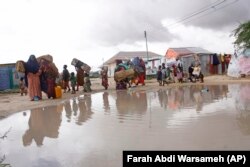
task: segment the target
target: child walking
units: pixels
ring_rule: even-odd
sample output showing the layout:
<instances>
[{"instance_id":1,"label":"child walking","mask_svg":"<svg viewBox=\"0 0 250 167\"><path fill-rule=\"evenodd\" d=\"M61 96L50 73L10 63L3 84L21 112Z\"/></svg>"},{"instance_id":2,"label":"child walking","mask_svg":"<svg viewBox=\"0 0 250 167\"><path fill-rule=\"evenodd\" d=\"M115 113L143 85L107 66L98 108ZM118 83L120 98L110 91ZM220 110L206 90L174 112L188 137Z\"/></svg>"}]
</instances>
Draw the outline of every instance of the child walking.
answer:
<instances>
[{"instance_id":1,"label":"child walking","mask_svg":"<svg viewBox=\"0 0 250 167\"><path fill-rule=\"evenodd\" d=\"M84 80L84 92L91 92L92 91L91 88L91 82L89 76L89 74L87 73L85 73Z\"/></svg>"},{"instance_id":2,"label":"child walking","mask_svg":"<svg viewBox=\"0 0 250 167\"><path fill-rule=\"evenodd\" d=\"M75 94L75 92L76 80L75 73L73 72L71 72L70 80L71 84L72 90L71 94Z\"/></svg>"},{"instance_id":3,"label":"child walking","mask_svg":"<svg viewBox=\"0 0 250 167\"><path fill-rule=\"evenodd\" d=\"M27 89L25 85L24 79L25 78L21 77L19 83L19 87L21 95L22 97L24 93L26 96L27 94Z\"/></svg>"},{"instance_id":4,"label":"child walking","mask_svg":"<svg viewBox=\"0 0 250 167\"><path fill-rule=\"evenodd\" d=\"M158 67L157 76L157 80L159 84L159 86L162 86L162 68L160 64Z\"/></svg>"}]
</instances>

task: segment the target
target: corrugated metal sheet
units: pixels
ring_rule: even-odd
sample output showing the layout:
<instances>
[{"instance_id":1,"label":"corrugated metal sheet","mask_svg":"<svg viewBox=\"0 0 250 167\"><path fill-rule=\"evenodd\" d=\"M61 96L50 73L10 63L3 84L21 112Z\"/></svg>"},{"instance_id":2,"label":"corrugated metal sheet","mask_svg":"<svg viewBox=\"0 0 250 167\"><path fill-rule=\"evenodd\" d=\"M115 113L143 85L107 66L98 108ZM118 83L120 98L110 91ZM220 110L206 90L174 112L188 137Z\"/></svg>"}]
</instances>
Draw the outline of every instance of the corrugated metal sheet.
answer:
<instances>
[{"instance_id":1,"label":"corrugated metal sheet","mask_svg":"<svg viewBox=\"0 0 250 167\"><path fill-rule=\"evenodd\" d=\"M119 59L122 60L129 60L136 57L142 58L146 60L148 58L149 60L151 59L163 57L163 56L152 52L148 52L148 57L147 56L147 52L145 51L134 51L130 52L120 52L115 55L105 62L103 63L106 65L111 64L115 62L115 60Z\"/></svg>"},{"instance_id":2,"label":"corrugated metal sheet","mask_svg":"<svg viewBox=\"0 0 250 167\"><path fill-rule=\"evenodd\" d=\"M201 70L204 75L207 75L211 72L209 72L210 64L209 59L210 61L209 56L211 55L204 54L200 54L199 57L201 64ZM187 55L182 57L181 58L181 59L183 63L183 68L184 72L188 73L188 68L191 64L192 63L194 62L194 58L193 55Z\"/></svg>"},{"instance_id":3,"label":"corrugated metal sheet","mask_svg":"<svg viewBox=\"0 0 250 167\"><path fill-rule=\"evenodd\" d=\"M10 89L10 71L8 67L1 67L0 70L0 90Z\"/></svg>"},{"instance_id":4,"label":"corrugated metal sheet","mask_svg":"<svg viewBox=\"0 0 250 167\"><path fill-rule=\"evenodd\" d=\"M168 58L174 58L178 56L182 56L180 57L192 54L215 54L211 52L199 47L182 47L184 48L180 47L182 48L169 48L167 51L165 56Z\"/></svg>"},{"instance_id":5,"label":"corrugated metal sheet","mask_svg":"<svg viewBox=\"0 0 250 167\"><path fill-rule=\"evenodd\" d=\"M12 64L1 64L0 67L0 90L4 90L9 89L18 88L19 80L20 77L18 73L15 68L15 63L10 63Z\"/></svg>"},{"instance_id":6,"label":"corrugated metal sheet","mask_svg":"<svg viewBox=\"0 0 250 167\"><path fill-rule=\"evenodd\" d=\"M187 48L190 52L198 54L215 54L211 52L202 48L198 47L189 47Z\"/></svg>"}]
</instances>

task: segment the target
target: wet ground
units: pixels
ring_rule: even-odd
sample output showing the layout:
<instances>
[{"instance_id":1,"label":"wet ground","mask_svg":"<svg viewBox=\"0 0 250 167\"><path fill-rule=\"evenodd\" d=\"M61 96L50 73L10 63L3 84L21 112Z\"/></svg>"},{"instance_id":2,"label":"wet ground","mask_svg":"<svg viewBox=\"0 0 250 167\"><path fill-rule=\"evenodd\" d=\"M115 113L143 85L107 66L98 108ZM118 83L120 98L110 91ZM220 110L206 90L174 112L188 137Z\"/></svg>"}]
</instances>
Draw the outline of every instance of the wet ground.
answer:
<instances>
[{"instance_id":1,"label":"wet ground","mask_svg":"<svg viewBox=\"0 0 250 167\"><path fill-rule=\"evenodd\" d=\"M201 85L163 89L159 87L159 91L142 91L135 88L124 91L117 91L105 92L81 96L77 98L66 101L57 106L50 106L21 112L0 120L0 157L0 162L14 166L22 167L31 166L51 166L55 167L68 166L90 166L99 167L97 166L117 167L122 166L122 150L250 150L250 85L231 84L231 85L207 86Z\"/></svg>"}]
</instances>

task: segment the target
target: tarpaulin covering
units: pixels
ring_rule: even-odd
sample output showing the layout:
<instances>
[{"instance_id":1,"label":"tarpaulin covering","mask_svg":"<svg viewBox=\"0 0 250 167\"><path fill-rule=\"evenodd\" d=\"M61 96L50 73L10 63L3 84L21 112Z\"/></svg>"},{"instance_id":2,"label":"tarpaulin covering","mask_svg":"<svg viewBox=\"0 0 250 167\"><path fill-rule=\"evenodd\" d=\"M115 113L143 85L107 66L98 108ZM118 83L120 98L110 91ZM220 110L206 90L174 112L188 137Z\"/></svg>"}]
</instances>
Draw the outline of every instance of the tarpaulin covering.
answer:
<instances>
[{"instance_id":1,"label":"tarpaulin covering","mask_svg":"<svg viewBox=\"0 0 250 167\"><path fill-rule=\"evenodd\" d=\"M250 75L250 57L247 57L243 56L239 58L239 64L240 74Z\"/></svg>"},{"instance_id":2,"label":"tarpaulin covering","mask_svg":"<svg viewBox=\"0 0 250 167\"><path fill-rule=\"evenodd\" d=\"M238 62L238 59L234 56L232 56L232 57L229 64L228 68L227 75L231 77L238 77L236 78L240 77L239 60Z\"/></svg>"}]
</instances>

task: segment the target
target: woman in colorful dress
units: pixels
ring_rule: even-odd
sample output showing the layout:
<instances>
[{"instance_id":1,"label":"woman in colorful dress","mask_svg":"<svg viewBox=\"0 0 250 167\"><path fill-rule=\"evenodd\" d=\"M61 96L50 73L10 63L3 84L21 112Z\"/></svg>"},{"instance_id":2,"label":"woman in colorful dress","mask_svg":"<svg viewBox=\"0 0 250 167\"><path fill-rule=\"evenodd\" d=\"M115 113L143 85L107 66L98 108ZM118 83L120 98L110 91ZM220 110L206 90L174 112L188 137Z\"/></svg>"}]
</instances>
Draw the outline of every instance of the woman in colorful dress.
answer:
<instances>
[{"instance_id":1,"label":"woman in colorful dress","mask_svg":"<svg viewBox=\"0 0 250 167\"><path fill-rule=\"evenodd\" d=\"M116 84L116 90L118 90L127 89L128 79L126 78L124 79L119 81L115 80ZM122 60L116 60L116 64L115 73L121 71L126 70L126 68L124 64L123 65Z\"/></svg>"},{"instance_id":2,"label":"woman in colorful dress","mask_svg":"<svg viewBox=\"0 0 250 167\"><path fill-rule=\"evenodd\" d=\"M146 68L145 63L141 57L140 60L139 58L140 64L139 65L141 70L140 71L138 77L138 81L137 85L140 84L142 84L144 87L145 83L144 81L146 78Z\"/></svg>"},{"instance_id":3,"label":"woman in colorful dress","mask_svg":"<svg viewBox=\"0 0 250 167\"><path fill-rule=\"evenodd\" d=\"M31 101L37 101L42 99L42 95L41 88L40 79L39 75L40 76L42 72L42 67L41 69L36 59L35 55L31 55L28 60L26 64L25 65L25 76L27 77L28 85L28 93Z\"/></svg>"},{"instance_id":4,"label":"woman in colorful dress","mask_svg":"<svg viewBox=\"0 0 250 167\"><path fill-rule=\"evenodd\" d=\"M108 82L108 73L107 75L108 71L107 68L103 67L102 68L101 72L102 82L102 86L104 86L105 90L107 90L109 85Z\"/></svg>"},{"instance_id":5,"label":"woman in colorful dress","mask_svg":"<svg viewBox=\"0 0 250 167\"><path fill-rule=\"evenodd\" d=\"M56 78L58 77L59 73L57 68L53 62L49 62L48 60L42 58L41 60L41 64L39 65L43 66L43 71L42 75L44 75L44 78L46 82L46 86L47 88L46 92L49 99L51 98L55 99L56 97L55 91L56 83Z\"/></svg>"},{"instance_id":6,"label":"woman in colorful dress","mask_svg":"<svg viewBox=\"0 0 250 167\"><path fill-rule=\"evenodd\" d=\"M76 87L77 85L76 91L80 90L79 89L79 86L83 86L84 84L84 70L81 68L75 67L77 73L76 76L77 80L77 84Z\"/></svg>"}]
</instances>

